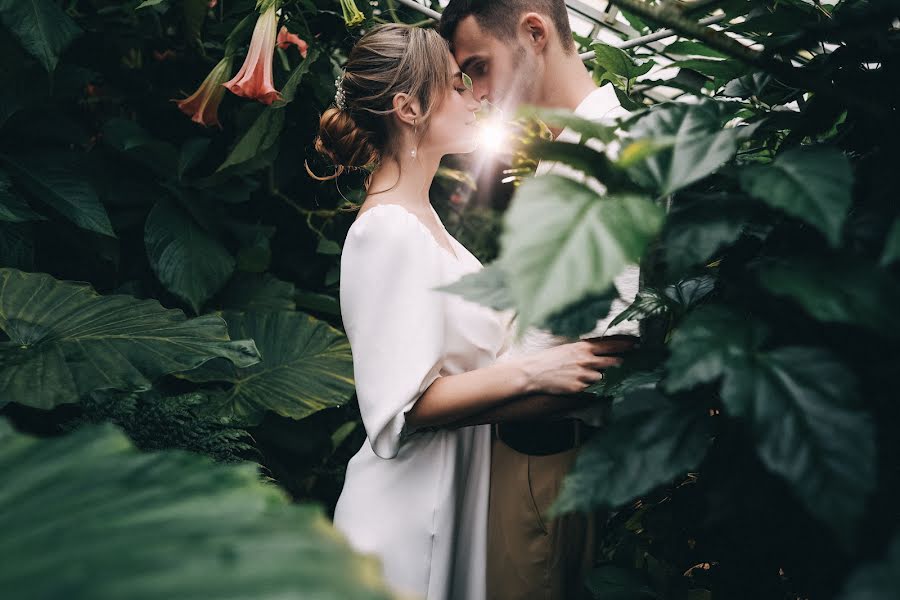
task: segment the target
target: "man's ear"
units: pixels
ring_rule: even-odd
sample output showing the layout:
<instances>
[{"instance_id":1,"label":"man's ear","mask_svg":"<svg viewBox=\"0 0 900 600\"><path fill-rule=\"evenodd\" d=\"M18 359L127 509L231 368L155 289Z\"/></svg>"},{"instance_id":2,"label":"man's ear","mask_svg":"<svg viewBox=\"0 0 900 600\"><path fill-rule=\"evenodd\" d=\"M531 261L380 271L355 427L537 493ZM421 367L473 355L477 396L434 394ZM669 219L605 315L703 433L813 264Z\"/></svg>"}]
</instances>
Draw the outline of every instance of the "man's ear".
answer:
<instances>
[{"instance_id":1,"label":"man's ear","mask_svg":"<svg viewBox=\"0 0 900 600\"><path fill-rule=\"evenodd\" d=\"M418 100L405 93L398 93L393 96L392 104L395 116L402 122L412 126L421 118L421 108Z\"/></svg>"},{"instance_id":2,"label":"man's ear","mask_svg":"<svg viewBox=\"0 0 900 600\"><path fill-rule=\"evenodd\" d=\"M520 32L526 36L529 46L533 48L537 54L543 52L549 40L550 32L549 22L543 15L533 12L528 12L523 14L520 20Z\"/></svg>"}]
</instances>

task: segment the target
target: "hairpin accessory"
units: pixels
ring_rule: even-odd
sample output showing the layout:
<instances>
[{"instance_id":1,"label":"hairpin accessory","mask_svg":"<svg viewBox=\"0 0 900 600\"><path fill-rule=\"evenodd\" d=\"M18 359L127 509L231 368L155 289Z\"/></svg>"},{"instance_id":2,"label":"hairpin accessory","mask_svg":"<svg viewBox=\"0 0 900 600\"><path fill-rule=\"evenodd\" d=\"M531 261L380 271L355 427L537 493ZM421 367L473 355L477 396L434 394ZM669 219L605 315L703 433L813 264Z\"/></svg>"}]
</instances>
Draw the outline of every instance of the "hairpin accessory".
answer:
<instances>
[{"instance_id":1,"label":"hairpin accessory","mask_svg":"<svg viewBox=\"0 0 900 600\"><path fill-rule=\"evenodd\" d=\"M344 73L342 72L335 81L336 90L335 99L335 104L337 108L341 110L345 110L346 106L345 93L342 85L344 80Z\"/></svg>"}]
</instances>

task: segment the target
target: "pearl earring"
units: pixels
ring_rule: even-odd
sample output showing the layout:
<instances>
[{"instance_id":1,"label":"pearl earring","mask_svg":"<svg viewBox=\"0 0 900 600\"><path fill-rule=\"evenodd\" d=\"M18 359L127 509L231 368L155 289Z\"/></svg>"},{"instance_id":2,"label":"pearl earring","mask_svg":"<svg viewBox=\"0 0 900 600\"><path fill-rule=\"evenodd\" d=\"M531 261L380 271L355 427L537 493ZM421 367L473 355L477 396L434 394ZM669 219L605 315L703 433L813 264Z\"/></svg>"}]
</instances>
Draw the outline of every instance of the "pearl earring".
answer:
<instances>
[{"instance_id":1,"label":"pearl earring","mask_svg":"<svg viewBox=\"0 0 900 600\"><path fill-rule=\"evenodd\" d=\"M417 148L414 146L410 152L411 158L415 159L417 155ZM414 124L415 130L414 135L417 139L417 121L418 120L414 119Z\"/></svg>"}]
</instances>

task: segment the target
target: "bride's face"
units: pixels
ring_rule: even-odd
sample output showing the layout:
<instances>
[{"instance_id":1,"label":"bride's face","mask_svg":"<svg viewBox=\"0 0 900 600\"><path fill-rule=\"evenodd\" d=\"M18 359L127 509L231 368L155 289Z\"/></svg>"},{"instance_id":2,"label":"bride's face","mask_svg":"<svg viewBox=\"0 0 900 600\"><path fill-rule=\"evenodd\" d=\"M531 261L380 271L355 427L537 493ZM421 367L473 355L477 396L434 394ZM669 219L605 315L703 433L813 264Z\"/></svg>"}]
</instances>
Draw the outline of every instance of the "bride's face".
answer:
<instances>
[{"instance_id":1,"label":"bride's face","mask_svg":"<svg viewBox=\"0 0 900 600\"><path fill-rule=\"evenodd\" d=\"M432 114L430 125L420 144L423 150L441 156L449 154L459 154L473 152L477 146L478 134L475 114L480 108L480 103L474 99L473 91L464 84L462 73L455 59L450 54L451 87L446 91L442 100Z\"/></svg>"}]
</instances>

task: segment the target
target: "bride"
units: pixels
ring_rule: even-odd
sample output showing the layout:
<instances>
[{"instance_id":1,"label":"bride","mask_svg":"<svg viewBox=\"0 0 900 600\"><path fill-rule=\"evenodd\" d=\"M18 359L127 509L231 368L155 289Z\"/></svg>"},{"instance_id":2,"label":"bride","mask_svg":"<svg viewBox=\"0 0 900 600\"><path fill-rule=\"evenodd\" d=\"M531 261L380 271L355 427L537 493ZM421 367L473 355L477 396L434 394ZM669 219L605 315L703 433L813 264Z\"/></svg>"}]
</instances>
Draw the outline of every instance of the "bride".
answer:
<instances>
[{"instance_id":1,"label":"bride","mask_svg":"<svg viewBox=\"0 0 900 600\"><path fill-rule=\"evenodd\" d=\"M435 289L483 267L479 260L447 232L430 203L428 191L443 155L472 152L476 145L476 111L480 108L443 39L433 30L388 23L370 30L354 47L339 82L335 106L322 114L315 148L336 163L336 176L348 169L375 166L367 184L367 195L348 233L341 256L340 301L343 320L352 351L357 395L367 439L349 463L333 521L356 549L379 556L388 582L397 590L434 600L484 600L491 429L487 423L566 411L579 401L573 396L601 378L602 369L621 363L600 340L582 340L506 361L496 360L508 348L510 316Z\"/></svg>"}]
</instances>

